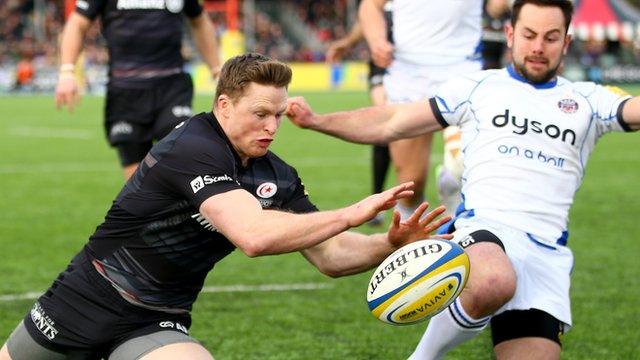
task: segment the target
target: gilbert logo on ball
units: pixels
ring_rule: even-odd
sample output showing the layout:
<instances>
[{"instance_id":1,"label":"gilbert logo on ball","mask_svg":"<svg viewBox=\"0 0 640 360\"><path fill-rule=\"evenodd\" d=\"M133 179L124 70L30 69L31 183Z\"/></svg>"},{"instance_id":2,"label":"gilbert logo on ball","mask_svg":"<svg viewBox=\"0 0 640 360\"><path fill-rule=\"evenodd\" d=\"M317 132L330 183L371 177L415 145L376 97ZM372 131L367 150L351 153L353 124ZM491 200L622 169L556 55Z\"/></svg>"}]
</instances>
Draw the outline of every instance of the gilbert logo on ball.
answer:
<instances>
[{"instance_id":1,"label":"gilbert logo on ball","mask_svg":"<svg viewBox=\"0 0 640 360\"><path fill-rule=\"evenodd\" d=\"M449 306L462 291L468 278L470 268L468 256L458 244L443 240L430 239L416 241L397 250L386 258L376 269L371 278L367 294L367 300L369 308L373 315L384 322L396 325L412 324L432 317Z\"/></svg>"}]
</instances>

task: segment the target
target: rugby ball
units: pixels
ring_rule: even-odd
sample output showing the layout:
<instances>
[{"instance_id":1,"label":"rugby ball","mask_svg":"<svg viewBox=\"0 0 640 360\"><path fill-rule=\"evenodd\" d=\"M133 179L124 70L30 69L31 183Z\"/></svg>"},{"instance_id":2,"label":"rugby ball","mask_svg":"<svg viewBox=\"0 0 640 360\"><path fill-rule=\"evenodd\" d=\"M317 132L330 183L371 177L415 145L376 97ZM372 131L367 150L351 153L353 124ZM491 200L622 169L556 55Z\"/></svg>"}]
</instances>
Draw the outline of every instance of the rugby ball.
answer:
<instances>
[{"instance_id":1,"label":"rugby ball","mask_svg":"<svg viewBox=\"0 0 640 360\"><path fill-rule=\"evenodd\" d=\"M414 242L401 247L390 255L380 264L371 277L367 293L367 300L370 311L377 318L386 323L397 325L412 324L432 317L450 305L461 292L466 284L470 269L468 256L458 244L450 241L434 239L427 239Z\"/></svg>"}]
</instances>

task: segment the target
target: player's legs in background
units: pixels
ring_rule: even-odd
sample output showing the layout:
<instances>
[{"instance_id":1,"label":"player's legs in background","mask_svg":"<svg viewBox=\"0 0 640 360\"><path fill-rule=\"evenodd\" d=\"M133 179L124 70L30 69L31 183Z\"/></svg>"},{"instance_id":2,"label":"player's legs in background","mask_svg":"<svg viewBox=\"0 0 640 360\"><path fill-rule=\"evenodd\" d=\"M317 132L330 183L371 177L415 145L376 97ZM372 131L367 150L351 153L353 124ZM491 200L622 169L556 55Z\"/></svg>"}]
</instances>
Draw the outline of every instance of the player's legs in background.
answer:
<instances>
[{"instance_id":1,"label":"player's legs in background","mask_svg":"<svg viewBox=\"0 0 640 360\"><path fill-rule=\"evenodd\" d=\"M379 193L383 191L387 173L391 162L388 146L384 145L372 145L372 177L373 175L372 193ZM375 85L372 85L369 93L371 101L373 105L381 105L385 104L386 100L385 92L381 82ZM384 224L384 213L379 213L367 223L372 226L378 226Z\"/></svg>"},{"instance_id":2,"label":"player's legs in background","mask_svg":"<svg viewBox=\"0 0 640 360\"><path fill-rule=\"evenodd\" d=\"M410 358L415 360L440 359L449 351L458 345L478 335L487 326L491 315L511 299L516 289L516 276L512 265L504 250L496 243L478 239L475 243L465 249L470 259L471 272L465 289L452 305L431 319L423 336Z\"/></svg>"},{"instance_id":3,"label":"player's legs in background","mask_svg":"<svg viewBox=\"0 0 640 360\"><path fill-rule=\"evenodd\" d=\"M419 204L424 201L426 182L428 175L429 159L431 151L431 146L433 137L432 134L426 134L414 138L395 141L389 144L389 149L396 173L397 182L400 183L411 181L415 182L414 193L413 197L401 199L396 207L400 214L403 220L411 216Z\"/></svg>"},{"instance_id":4,"label":"player's legs in background","mask_svg":"<svg viewBox=\"0 0 640 360\"><path fill-rule=\"evenodd\" d=\"M456 209L462 200L461 195L461 180L463 168L463 156L461 146L461 134L458 126L449 126L443 130L444 154L443 163L436 168L436 173L437 183L441 204L446 206L447 210L446 214L454 214Z\"/></svg>"}]
</instances>

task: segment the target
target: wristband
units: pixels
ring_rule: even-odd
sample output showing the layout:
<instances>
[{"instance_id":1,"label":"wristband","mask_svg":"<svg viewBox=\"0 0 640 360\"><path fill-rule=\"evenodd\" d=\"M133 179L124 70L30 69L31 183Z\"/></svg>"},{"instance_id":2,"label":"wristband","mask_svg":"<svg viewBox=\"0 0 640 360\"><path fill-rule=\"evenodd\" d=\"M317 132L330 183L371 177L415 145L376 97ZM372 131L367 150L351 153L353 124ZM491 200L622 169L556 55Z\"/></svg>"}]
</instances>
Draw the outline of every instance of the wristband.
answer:
<instances>
[{"instance_id":1,"label":"wristband","mask_svg":"<svg viewBox=\"0 0 640 360\"><path fill-rule=\"evenodd\" d=\"M68 64L62 64L60 67L60 72L74 72L75 70L75 65L70 63L66 63Z\"/></svg>"}]
</instances>

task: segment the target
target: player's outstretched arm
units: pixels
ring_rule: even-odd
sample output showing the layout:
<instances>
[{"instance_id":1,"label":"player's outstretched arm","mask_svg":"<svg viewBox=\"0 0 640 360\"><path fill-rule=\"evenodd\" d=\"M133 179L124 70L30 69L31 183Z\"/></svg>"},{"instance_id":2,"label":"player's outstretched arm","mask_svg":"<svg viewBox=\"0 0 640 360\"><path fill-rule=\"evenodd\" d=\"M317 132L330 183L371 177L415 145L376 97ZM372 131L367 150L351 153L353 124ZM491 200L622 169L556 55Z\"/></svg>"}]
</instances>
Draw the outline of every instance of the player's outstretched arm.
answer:
<instances>
[{"instance_id":1,"label":"player's outstretched arm","mask_svg":"<svg viewBox=\"0 0 640 360\"><path fill-rule=\"evenodd\" d=\"M339 234L327 241L308 249L301 251L305 258L325 274L332 277L338 277L363 272L376 266L381 262L392 252L398 248L411 242L422 239L431 238L451 239L452 235L430 235L441 225L450 220L450 216L439 217L444 213L445 209L442 205L423 216L429 205L428 203L423 203L416 210L412 216L401 223L399 213L394 212L393 220L386 234L366 235L349 231Z\"/></svg>"},{"instance_id":2,"label":"player's outstretched arm","mask_svg":"<svg viewBox=\"0 0 640 360\"><path fill-rule=\"evenodd\" d=\"M373 218L377 213L394 207L399 199L412 196L414 183L410 182L401 184L381 193L372 195L352 205L332 211L323 211L305 214L296 214L278 211L263 210L257 200L249 193L243 190L234 190L213 196L204 201L200 207L200 213L221 233L246 254L251 257L256 256L277 254L303 250L318 244L350 228L358 226Z\"/></svg>"},{"instance_id":3,"label":"player's outstretched arm","mask_svg":"<svg viewBox=\"0 0 640 360\"><path fill-rule=\"evenodd\" d=\"M630 99L625 103L623 108L622 115L624 122L629 125L630 128L634 130L640 130L640 96L637 96Z\"/></svg>"},{"instance_id":4,"label":"player's outstretched arm","mask_svg":"<svg viewBox=\"0 0 640 360\"><path fill-rule=\"evenodd\" d=\"M91 24L91 20L77 12L73 12L69 17L63 30L60 48L60 71L55 93L55 102L58 109L67 105L69 111L71 112L80 100L80 96L75 75L75 65L81 51L84 37Z\"/></svg>"},{"instance_id":5,"label":"player's outstretched arm","mask_svg":"<svg viewBox=\"0 0 640 360\"><path fill-rule=\"evenodd\" d=\"M300 127L313 129L351 142L373 144L381 144L400 139L413 137L442 129L427 101L423 101L404 104L393 104L363 108L355 110L323 114L315 114L303 97L295 97L288 99L286 114L293 123Z\"/></svg>"}]
</instances>

